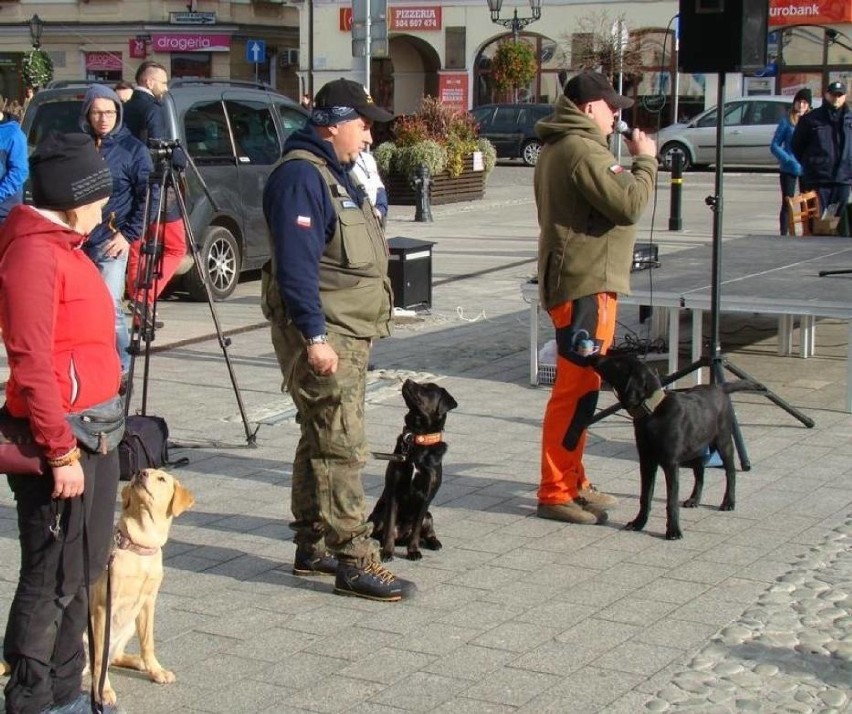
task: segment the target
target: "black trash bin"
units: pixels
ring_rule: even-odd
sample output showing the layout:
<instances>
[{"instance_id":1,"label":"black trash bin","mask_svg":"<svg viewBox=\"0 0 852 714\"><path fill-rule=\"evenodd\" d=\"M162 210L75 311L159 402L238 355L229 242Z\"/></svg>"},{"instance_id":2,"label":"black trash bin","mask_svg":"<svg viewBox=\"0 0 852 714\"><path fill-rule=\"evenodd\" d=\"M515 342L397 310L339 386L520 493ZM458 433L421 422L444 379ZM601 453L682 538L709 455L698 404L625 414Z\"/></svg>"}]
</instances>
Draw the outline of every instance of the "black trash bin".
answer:
<instances>
[{"instance_id":1,"label":"black trash bin","mask_svg":"<svg viewBox=\"0 0 852 714\"><path fill-rule=\"evenodd\" d=\"M432 303L432 246L436 243L404 237L395 237L388 240L389 256L388 272L394 295L394 307L402 308L431 307Z\"/></svg>"}]
</instances>

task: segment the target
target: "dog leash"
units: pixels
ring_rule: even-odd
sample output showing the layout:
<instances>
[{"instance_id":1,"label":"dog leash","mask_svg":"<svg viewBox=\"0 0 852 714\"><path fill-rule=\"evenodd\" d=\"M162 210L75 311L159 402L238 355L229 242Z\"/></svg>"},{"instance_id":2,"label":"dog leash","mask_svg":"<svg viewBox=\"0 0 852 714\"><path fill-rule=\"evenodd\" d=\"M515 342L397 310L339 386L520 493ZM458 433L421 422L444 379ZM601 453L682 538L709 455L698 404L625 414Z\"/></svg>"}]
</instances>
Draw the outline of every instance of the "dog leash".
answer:
<instances>
[{"instance_id":1,"label":"dog leash","mask_svg":"<svg viewBox=\"0 0 852 714\"><path fill-rule=\"evenodd\" d=\"M107 567L107 582L105 624L100 675L97 684L97 691L94 677L91 681L90 700L92 714L103 714L103 694L109 663L110 624L111 616L111 569ZM94 675L95 649L97 645L95 641L91 608L89 547L88 542L88 531L85 513L84 494L80 494L82 511L83 525L82 529L83 537L83 559L85 586L87 601L87 628L89 640L89 648L90 670Z\"/></svg>"}]
</instances>

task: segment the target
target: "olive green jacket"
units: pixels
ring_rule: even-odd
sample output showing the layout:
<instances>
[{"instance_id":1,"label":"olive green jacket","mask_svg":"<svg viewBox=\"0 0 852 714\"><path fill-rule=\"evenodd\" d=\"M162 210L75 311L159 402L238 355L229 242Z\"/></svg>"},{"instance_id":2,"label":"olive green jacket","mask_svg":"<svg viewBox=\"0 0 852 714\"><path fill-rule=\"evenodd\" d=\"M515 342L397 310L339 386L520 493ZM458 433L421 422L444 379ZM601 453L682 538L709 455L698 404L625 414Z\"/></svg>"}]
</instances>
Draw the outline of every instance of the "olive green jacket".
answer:
<instances>
[{"instance_id":1,"label":"olive green jacket","mask_svg":"<svg viewBox=\"0 0 852 714\"><path fill-rule=\"evenodd\" d=\"M646 156L634 157L631 169L622 168L608 148L607 140L596 124L563 95L556 102L553 114L536 124L536 132L542 142L542 149L535 168L534 186L540 230L538 268L541 302L546 309L588 295L604 292L629 294L636 224L647 204L656 182L657 159Z\"/></svg>"}]
</instances>

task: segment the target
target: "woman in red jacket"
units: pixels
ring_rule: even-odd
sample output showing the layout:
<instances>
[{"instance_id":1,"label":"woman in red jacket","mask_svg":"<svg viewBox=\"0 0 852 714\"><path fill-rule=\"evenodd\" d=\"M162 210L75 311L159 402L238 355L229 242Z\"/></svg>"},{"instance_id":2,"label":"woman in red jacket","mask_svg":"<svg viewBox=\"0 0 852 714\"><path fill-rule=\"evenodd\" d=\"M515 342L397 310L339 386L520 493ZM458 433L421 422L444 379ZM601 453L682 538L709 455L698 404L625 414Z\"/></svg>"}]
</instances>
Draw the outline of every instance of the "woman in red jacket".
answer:
<instances>
[{"instance_id":1,"label":"woman in red jacket","mask_svg":"<svg viewBox=\"0 0 852 714\"><path fill-rule=\"evenodd\" d=\"M52 134L43 140L29 160L34 206L20 205L14 208L0 230L0 319L11 373L6 385L6 409L14 416L28 418L35 441L43 448L50 472L43 476L8 474L8 479L16 501L21 557L19 581L9 613L4 643L4 656L12 671L5 689L6 714L73 714L90 710L87 695L80 693L84 655L82 640L88 617L83 529L88 546L88 570L93 581L104 568L110 548L118 480L116 449L100 455L80 448L65 416L108 401L119 392L120 368L115 343L113 302L96 268L80 248L89 232L101 222L101 211L111 191L111 177L91 138L82 134Z\"/></svg>"}]
</instances>

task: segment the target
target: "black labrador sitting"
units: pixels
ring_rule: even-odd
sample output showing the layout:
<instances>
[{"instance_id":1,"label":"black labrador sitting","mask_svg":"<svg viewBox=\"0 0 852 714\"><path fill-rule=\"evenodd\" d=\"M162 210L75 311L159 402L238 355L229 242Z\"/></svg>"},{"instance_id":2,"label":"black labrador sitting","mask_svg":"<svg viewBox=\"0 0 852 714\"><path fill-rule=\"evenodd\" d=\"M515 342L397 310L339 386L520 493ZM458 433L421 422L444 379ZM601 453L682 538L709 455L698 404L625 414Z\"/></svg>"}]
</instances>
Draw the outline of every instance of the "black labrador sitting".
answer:
<instances>
[{"instance_id":1,"label":"black labrador sitting","mask_svg":"<svg viewBox=\"0 0 852 714\"><path fill-rule=\"evenodd\" d=\"M442 433L448 412L457 407L457 402L444 388L432 383L418 383L408 379L402 385L402 394L408 409L404 419L404 429L397 439L396 446L386 470L384 489L368 520L374 524L373 535L381 543L381 556L384 561L392 560L396 544L406 545L408 560L422 559L420 548L421 539L427 549L439 550L442 546L435 533L433 519L428 509L442 482L442 459L448 448Z\"/></svg>"},{"instance_id":2,"label":"black labrador sitting","mask_svg":"<svg viewBox=\"0 0 852 714\"><path fill-rule=\"evenodd\" d=\"M762 386L745 380L721 384L699 385L690 389L663 391L659 378L651 368L633 355L591 358L590 363L602 378L611 385L622 405L633 418L636 447L639 455L641 480L640 509L635 519L625 526L630 530L642 530L646 525L654 489L657 467L661 466L665 475L667 492L666 507L666 540L679 539L683 536L679 525L678 474L680 464L691 467L694 474L694 486L691 496L681 504L689 508L699 506L704 483L704 453L708 446L719 451L726 475L726 491L719 510L734 510L736 477L733 437L734 410L728 394L738 391L762 391Z\"/></svg>"}]
</instances>

